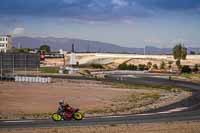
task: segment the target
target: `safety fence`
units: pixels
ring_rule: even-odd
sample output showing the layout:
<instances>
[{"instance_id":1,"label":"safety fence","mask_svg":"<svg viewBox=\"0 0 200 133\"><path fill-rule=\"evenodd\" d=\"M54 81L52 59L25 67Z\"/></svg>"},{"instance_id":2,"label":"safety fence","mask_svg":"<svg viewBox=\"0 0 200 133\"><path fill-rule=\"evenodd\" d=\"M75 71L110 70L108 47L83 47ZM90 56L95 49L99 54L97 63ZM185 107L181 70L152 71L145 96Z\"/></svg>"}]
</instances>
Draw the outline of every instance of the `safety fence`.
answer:
<instances>
[{"instance_id":1,"label":"safety fence","mask_svg":"<svg viewBox=\"0 0 200 133\"><path fill-rule=\"evenodd\" d=\"M38 54L20 53L0 53L0 73L1 77L3 77L9 75L13 75L11 76L17 75L18 70L19 71L24 73L23 74L27 75L29 71L37 71L40 67L40 56Z\"/></svg>"}]
</instances>

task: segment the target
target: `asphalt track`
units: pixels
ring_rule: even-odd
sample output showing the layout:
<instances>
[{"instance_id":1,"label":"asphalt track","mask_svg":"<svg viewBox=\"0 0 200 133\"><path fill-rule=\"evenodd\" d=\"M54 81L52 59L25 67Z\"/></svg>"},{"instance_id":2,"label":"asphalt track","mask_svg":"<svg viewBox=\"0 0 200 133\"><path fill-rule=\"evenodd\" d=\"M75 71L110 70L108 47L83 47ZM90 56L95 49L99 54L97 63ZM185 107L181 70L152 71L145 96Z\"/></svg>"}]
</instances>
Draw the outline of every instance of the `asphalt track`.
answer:
<instances>
[{"instance_id":1,"label":"asphalt track","mask_svg":"<svg viewBox=\"0 0 200 133\"><path fill-rule=\"evenodd\" d=\"M141 75L135 75L137 76L129 75L108 75L106 80L125 82L129 83L146 84L167 85L171 85L185 88L190 89L194 92L194 95L190 98L184 100L178 103L173 103L175 104L171 105L155 110L141 114L130 115L112 116L95 117L85 118L84 120L80 121L67 121L55 122L50 119L42 120L10 120L0 121L0 128L31 128L53 127L76 126L82 126L105 125L125 124L148 123L168 122L181 121L200 121L200 99L197 98L199 97L195 97L196 93L200 91L200 84L183 81L174 80L170 80L166 78L160 77L156 77Z\"/></svg>"}]
</instances>

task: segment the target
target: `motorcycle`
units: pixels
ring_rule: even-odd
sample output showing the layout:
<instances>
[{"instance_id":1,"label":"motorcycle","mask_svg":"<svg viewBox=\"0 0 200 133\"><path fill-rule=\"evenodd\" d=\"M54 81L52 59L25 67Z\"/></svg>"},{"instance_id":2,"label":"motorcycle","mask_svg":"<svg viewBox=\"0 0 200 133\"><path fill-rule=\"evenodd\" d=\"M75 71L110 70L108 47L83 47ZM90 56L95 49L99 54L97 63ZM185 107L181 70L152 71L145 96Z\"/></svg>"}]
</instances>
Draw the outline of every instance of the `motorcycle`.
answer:
<instances>
[{"instance_id":1,"label":"motorcycle","mask_svg":"<svg viewBox=\"0 0 200 133\"><path fill-rule=\"evenodd\" d=\"M65 109L65 112L61 113L57 112L52 114L52 119L55 121L70 120L74 119L75 120L82 120L84 117L84 113L83 113L79 111L81 110L77 109L71 107L70 109Z\"/></svg>"}]
</instances>

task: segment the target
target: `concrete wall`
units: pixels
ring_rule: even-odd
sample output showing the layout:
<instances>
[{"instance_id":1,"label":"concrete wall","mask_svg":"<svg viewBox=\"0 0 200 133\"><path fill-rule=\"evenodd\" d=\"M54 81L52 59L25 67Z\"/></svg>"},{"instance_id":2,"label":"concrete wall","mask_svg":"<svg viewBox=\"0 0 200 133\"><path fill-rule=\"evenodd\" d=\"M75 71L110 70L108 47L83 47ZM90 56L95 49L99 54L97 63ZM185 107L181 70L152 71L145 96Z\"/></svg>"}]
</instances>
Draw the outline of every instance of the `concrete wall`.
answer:
<instances>
[{"instance_id":1,"label":"concrete wall","mask_svg":"<svg viewBox=\"0 0 200 133\"><path fill-rule=\"evenodd\" d=\"M126 62L132 64L146 64L150 61L156 64L160 64L162 61L166 61L166 64L169 60L170 61L176 62L175 61L172 55L145 55L127 54L118 54L100 53L77 53L76 56L76 61L80 63L78 64L89 64L93 63L100 64L120 64L124 62ZM186 60L182 60L182 64L185 65L189 65L200 64L200 55L188 55ZM50 65L61 66L64 64L64 60L62 59L53 59L49 60L46 60L45 63ZM65 61L66 65L69 64L70 60L70 54L66 54L65 57Z\"/></svg>"}]
</instances>

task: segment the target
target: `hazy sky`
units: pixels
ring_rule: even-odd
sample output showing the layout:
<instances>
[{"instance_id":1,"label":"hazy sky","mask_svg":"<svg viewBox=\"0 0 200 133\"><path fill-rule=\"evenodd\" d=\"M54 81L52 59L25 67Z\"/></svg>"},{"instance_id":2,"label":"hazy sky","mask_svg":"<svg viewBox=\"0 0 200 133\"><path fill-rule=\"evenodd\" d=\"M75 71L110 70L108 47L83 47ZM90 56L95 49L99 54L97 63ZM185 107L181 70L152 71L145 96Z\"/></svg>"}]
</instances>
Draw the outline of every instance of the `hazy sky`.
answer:
<instances>
[{"instance_id":1,"label":"hazy sky","mask_svg":"<svg viewBox=\"0 0 200 133\"><path fill-rule=\"evenodd\" d=\"M42 36L64 37L85 39L108 42L123 46L136 47L142 47L145 45L149 45L163 47L170 47L179 42L184 42L186 46L200 46L200 0L0 0L0 34L5 34L9 33L15 36Z\"/></svg>"}]
</instances>

